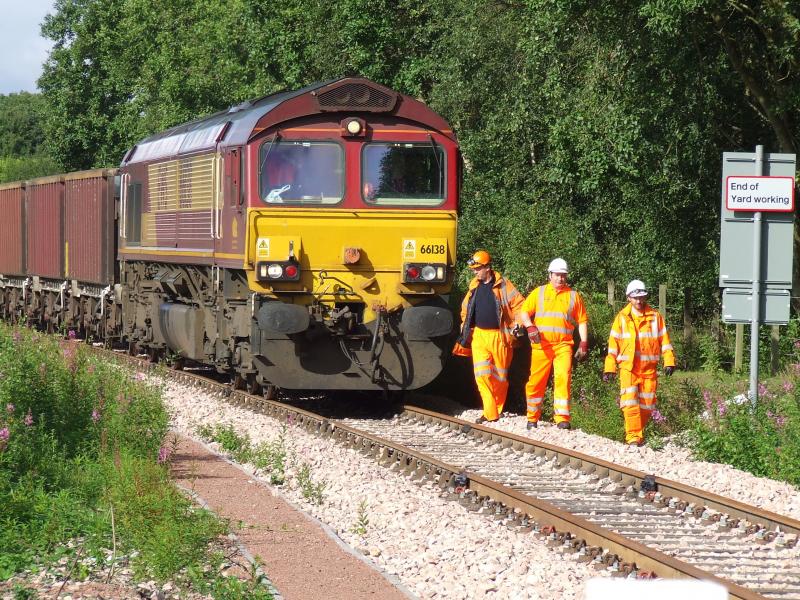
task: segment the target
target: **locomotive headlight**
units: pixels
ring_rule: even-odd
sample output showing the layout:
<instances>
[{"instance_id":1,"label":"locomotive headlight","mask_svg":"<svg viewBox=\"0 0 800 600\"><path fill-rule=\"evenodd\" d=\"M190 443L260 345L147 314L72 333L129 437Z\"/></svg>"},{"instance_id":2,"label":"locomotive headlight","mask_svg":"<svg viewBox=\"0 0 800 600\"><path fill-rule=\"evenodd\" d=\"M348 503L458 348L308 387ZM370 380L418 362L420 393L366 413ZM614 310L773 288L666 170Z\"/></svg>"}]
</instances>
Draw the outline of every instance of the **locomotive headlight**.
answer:
<instances>
[{"instance_id":1,"label":"locomotive headlight","mask_svg":"<svg viewBox=\"0 0 800 600\"><path fill-rule=\"evenodd\" d=\"M422 278L427 281L431 281L435 279L437 274L435 269L432 265L427 265L422 268L421 273Z\"/></svg>"},{"instance_id":2,"label":"locomotive headlight","mask_svg":"<svg viewBox=\"0 0 800 600\"><path fill-rule=\"evenodd\" d=\"M445 277L445 271L444 267L440 266L436 268L436 279L443 281L444 281Z\"/></svg>"},{"instance_id":3,"label":"locomotive headlight","mask_svg":"<svg viewBox=\"0 0 800 600\"><path fill-rule=\"evenodd\" d=\"M280 265L272 264L267 267L267 273L270 278L280 278L283 274L283 269Z\"/></svg>"}]
</instances>

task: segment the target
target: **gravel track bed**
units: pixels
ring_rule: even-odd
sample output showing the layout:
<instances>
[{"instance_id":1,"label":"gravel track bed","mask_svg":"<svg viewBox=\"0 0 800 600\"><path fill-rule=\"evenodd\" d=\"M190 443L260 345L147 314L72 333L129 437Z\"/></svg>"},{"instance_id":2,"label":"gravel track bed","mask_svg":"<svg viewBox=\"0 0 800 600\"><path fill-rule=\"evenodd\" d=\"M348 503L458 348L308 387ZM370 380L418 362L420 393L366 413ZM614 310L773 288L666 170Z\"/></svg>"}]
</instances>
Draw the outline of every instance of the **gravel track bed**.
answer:
<instances>
[{"instance_id":1,"label":"gravel track bed","mask_svg":"<svg viewBox=\"0 0 800 600\"><path fill-rule=\"evenodd\" d=\"M287 481L282 490L286 498L332 528L344 542L366 555L378 567L395 576L420 598L442 599L459 598L558 599L581 598L588 579L610 575L576 562L575 555L561 554L529 534L518 534L482 515L473 513L441 498L430 483L420 487L407 478L378 466L373 459L290 426L285 439L290 458ZM796 518L800 518L800 499L792 486L743 473L729 467L691 461L686 450L670 446L657 453L647 448L629 448L619 443L577 431L566 432L541 423L539 429L527 432L523 416L506 417L494 425L501 429L570 448L699 487ZM231 406L218 398L191 387L171 382L164 384L165 400L172 415L172 429L196 438L199 425L229 424L256 443L276 440L283 426L278 420ZM323 504L312 505L302 495L296 475L297 467L308 463L313 481L326 481ZM355 533L361 503L366 503L367 526L364 535ZM473 421L481 412L469 409L455 415ZM268 474L253 473L268 481Z\"/></svg>"}]
</instances>

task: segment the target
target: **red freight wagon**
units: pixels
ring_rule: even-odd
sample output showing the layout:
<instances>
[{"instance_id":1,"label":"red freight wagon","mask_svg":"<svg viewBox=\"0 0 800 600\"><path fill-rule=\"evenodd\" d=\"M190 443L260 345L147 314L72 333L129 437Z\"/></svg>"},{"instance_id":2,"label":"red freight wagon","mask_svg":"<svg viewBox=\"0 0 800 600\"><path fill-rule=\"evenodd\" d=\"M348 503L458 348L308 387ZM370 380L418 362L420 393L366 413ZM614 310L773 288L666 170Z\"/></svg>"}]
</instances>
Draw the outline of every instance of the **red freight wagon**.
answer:
<instances>
[{"instance_id":1,"label":"red freight wagon","mask_svg":"<svg viewBox=\"0 0 800 600\"><path fill-rule=\"evenodd\" d=\"M24 182L13 183L0 185L0 275L6 276L23 275L25 271L23 248L24 222Z\"/></svg>"},{"instance_id":2,"label":"red freight wagon","mask_svg":"<svg viewBox=\"0 0 800 600\"><path fill-rule=\"evenodd\" d=\"M65 234L64 252L65 256L64 263L65 279L81 282L107 285L114 282L116 245L115 218L115 170L93 170L69 174L64 178Z\"/></svg>"},{"instance_id":3,"label":"red freight wagon","mask_svg":"<svg viewBox=\"0 0 800 600\"><path fill-rule=\"evenodd\" d=\"M64 265L64 235L63 224L64 176L54 176L27 181L26 220L26 267L27 274L52 279L63 279Z\"/></svg>"}]
</instances>

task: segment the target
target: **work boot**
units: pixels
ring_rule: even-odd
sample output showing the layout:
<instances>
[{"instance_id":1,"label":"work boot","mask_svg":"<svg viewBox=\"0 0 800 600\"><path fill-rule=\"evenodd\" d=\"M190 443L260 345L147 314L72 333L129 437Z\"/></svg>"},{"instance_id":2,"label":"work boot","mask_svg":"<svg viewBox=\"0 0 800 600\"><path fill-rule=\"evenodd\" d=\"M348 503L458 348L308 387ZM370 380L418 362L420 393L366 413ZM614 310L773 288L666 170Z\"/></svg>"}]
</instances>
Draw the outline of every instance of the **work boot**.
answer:
<instances>
[{"instance_id":1,"label":"work boot","mask_svg":"<svg viewBox=\"0 0 800 600\"><path fill-rule=\"evenodd\" d=\"M529 430L537 428L538 424L537 422L533 421L528 421L526 427Z\"/></svg>"},{"instance_id":2,"label":"work boot","mask_svg":"<svg viewBox=\"0 0 800 600\"><path fill-rule=\"evenodd\" d=\"M557 428L566 430L570 430L571 426L570 422L568 422L562 421L557 424Z\"/></svg>"},{"instance_id":3,"label":"work boot","mask_svg":"<svg viewBox=\"0 0 800 600\"><path fill-rule=\"evenodd\" d=\"M499 419L491 420L487 419L485 416L481 415L475 422L477 424L492 423L498 420Z\"/></svg>"},{"instance_id":4,"label":"work boot","mask_svg":"<svg viewBox=\"0 0 800 600\"><path fill-rule=\"evenodd\" d=\"M628 444L626 445L639 447L644 446L644 440L642 439L636 439L626 443Z\"/></svg>"}]
</instances>

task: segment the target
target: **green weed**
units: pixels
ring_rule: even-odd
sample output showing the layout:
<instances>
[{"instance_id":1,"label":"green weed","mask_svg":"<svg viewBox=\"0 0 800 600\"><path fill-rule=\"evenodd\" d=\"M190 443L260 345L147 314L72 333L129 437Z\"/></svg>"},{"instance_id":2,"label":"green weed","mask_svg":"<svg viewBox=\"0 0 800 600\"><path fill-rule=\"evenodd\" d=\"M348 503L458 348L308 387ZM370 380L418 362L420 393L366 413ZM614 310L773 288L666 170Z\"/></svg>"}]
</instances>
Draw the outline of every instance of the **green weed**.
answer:
<instances>
[{"instance_id":1,"label":"green weed","mask_svg":"<svg viewBox=\"0 0 800 600\"><path fill-rule=\"evenodd\" d=\"M350 531L357 535L365 535L369 524L368 511L368 503L366 499L362 499L357 508L356 520Z\"/></svg>"},{"instance_id":2,"label":"green weed","mask_svg":"<svg viewBox=\"0 0 800 600\"><path fill-rule=\"evenodd\" d=\"M322 504L324 491L327 486L327 481L314 482L311 476L310 467L307 463L303 463L300 467L297 474L298 483L303 497L312 503L318 505Z\"/></svg>"}]
</instances>

